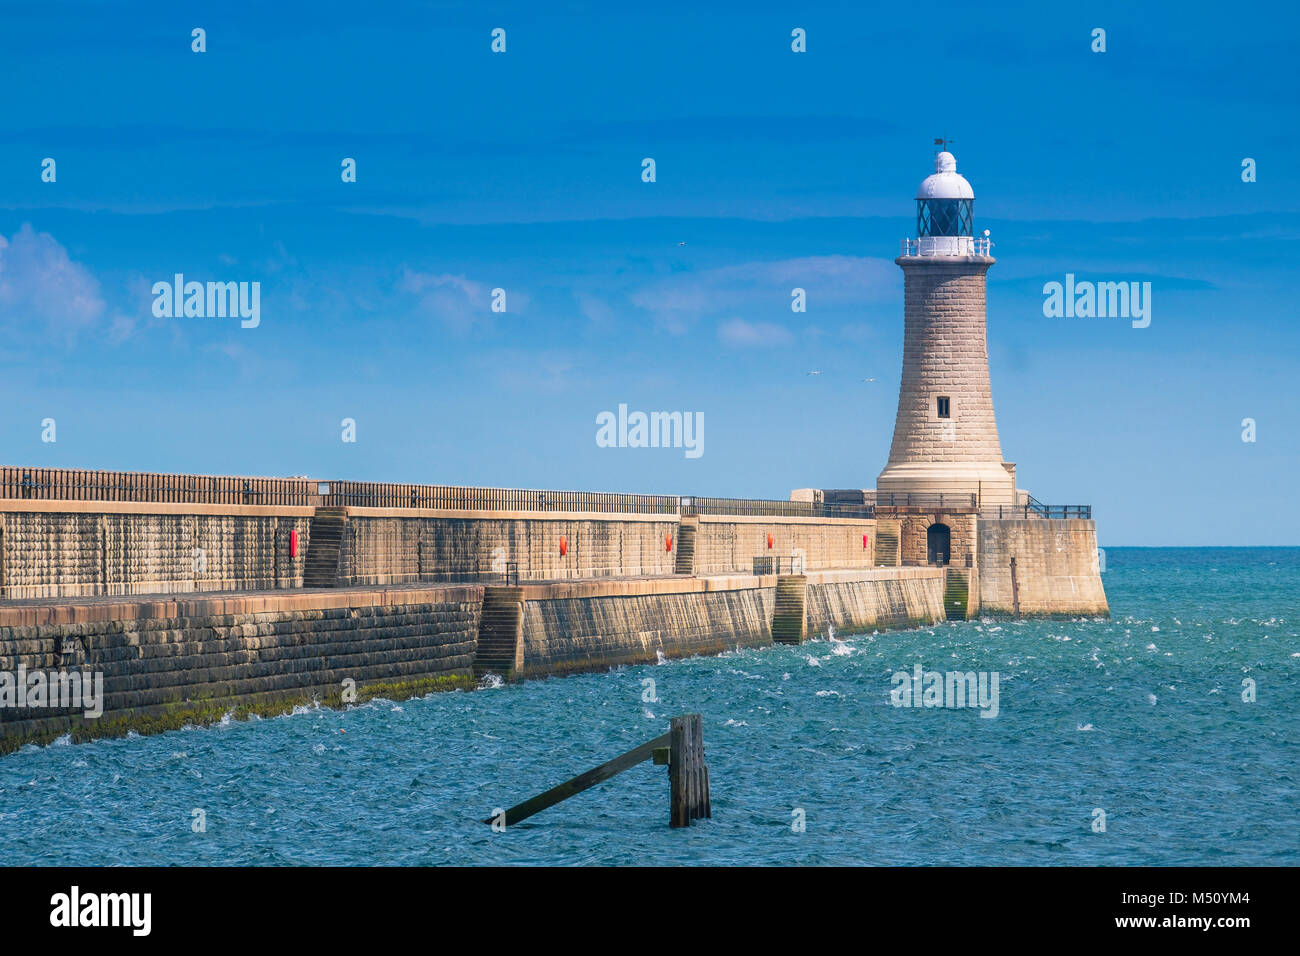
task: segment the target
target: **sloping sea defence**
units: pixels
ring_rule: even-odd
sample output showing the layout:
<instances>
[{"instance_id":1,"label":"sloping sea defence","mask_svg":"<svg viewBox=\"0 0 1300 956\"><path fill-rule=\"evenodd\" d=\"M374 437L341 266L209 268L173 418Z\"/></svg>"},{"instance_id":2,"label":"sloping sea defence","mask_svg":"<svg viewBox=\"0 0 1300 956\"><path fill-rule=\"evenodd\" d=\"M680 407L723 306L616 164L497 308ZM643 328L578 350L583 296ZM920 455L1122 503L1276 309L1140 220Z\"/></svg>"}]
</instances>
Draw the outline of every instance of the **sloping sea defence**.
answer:
<instances>
[{"instance_id":1,"label":"sloping sea defence","mask_svg":"<svg viewBox=\"0 0 1300 956\"><path fill-rule=\"evenodd\" d=\"M475 686L475 678L491 673L514 679L549 676L771 644L777 575L580 580L512 588L448 585L148 598L106 598L0 606L0 680L24 685L23 674L48 674L50 687L71 673L86 681L103 680L93 714L83 698L52 707L53 700L9 699L0 685L0 753L70 734L73 741L126 734L159 732L234 716L282 714L301 704L345 705L377 696L399 697ZM811 630L913 626L942 620L942 570L890 568L811 573L798 579L807 589Z\"/></svg>"}]
</instances>

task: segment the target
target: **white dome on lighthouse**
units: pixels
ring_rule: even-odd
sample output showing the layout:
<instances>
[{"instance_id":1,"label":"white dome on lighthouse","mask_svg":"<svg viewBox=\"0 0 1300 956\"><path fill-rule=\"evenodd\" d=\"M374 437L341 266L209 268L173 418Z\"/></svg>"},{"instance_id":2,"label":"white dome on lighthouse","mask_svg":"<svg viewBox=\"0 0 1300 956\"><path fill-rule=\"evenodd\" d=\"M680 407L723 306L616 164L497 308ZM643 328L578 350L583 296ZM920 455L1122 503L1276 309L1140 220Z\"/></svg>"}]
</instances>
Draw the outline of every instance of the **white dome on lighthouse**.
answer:
<instances>
[{"instance_id":1,"label":"white dome on lighthouse","mask_svg":"<svg viewBox=\"0 0 1300 956\"><path fill-rule=\"evenodd\" d=\"M973 189L967 180L956 172L956 159L950 152L942 151L935 158L935 173L927 177L920 185L916 198L920 200L929 199L974 199Z\"/></svg>"}]
</instances>

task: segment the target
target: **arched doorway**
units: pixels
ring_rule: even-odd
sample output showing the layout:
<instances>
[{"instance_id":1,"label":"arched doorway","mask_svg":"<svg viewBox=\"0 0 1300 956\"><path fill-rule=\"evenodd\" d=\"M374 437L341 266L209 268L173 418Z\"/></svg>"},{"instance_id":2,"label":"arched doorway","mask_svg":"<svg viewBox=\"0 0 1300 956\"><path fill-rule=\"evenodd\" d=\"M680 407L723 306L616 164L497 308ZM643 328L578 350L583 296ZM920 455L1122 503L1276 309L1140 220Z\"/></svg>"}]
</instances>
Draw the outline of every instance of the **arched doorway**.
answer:
<instances>
[{"instance_id":1,"label":"arched doorway","mask_svg":"<svg viewBox=\"0 0 1300 956\"><path fill-rule=\"evenodd\" d=\"M928 563L933 564L947 565L950 561L950 529L946 524L936 523L929 526L927 534Z\"/></svg>"}]
</instances>

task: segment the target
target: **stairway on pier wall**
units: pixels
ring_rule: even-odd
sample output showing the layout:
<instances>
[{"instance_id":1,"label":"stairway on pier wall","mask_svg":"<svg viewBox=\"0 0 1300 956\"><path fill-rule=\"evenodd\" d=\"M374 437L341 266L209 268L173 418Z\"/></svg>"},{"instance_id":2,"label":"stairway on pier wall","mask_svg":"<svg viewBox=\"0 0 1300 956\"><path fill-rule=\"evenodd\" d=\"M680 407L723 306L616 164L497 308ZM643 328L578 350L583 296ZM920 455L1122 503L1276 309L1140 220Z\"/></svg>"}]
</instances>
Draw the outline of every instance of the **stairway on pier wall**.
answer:
<instances>
[{"instance_id":1,"label":"stairway on pier wall","mask_svg":"<svg viewBox=\"0 0 1300 956\"><path fill-rule=\"evenodd\" d=\"M875 566L900 567L900 524L895 521L877 520L875 552Z\"/></svg>"},{"instance_id":2,"label":"stairway on pier wall","mask_svg":"<svg viewBox=\"0 0 1300 956\"><path fill-rule=\"evenodd\" d=\"M806 615L805 607L806 603L807 577L803 575L780 575L777 581L774 610L771 628L772 632L772 639L775 643L794 644L802 643L807 636Z\"/></svg>"},{"instance_id":3,"label":"stairway on pier wall","mask_svg":"<svg viewBox=\"0 0 1300 956\"><path fill-rule=\"evenodd\" d=\"M311 522L303 584L303 588L336 588L339 582L340 560L343 547L343 538L347 529L348 513L346 508L317 508Z\"/></svg>"},{"instance_id":4,"label":"stairway on pier wall","mask_svg":"<svg viewBox=\"0 0 1300 956\"><path fill-rule=\"evenodd\" d=\"M948 566L945 570L945 582L943 599L945 615L948 620L966 620L970 615L970 572L965 569Z\"/></svg>"},{"instance_id":5,"label":"stairway on pier wall","mask_svg":"<svg viewBox=\"0 0 1300 956\"><path fill-rule=\"evenodd\" d=\"M674 543L675 553L675 574L690 575L694 574L695 560L694 562L696 537L698 526L698 520L684 519L678 526L677 537Z\"/></svg>"},{"instance_id":6,"label":"stairway on pier wall","mask_svg":"<svg viewBox=\"0 0 1300 956\"><path fill-rule=\"evenodd\" d=\"M494 672L504 677L512 677L522 664L522 614L523 606L522 589L518 587L498 587L490 586L485 588L479 627L477 648L473 668L475 677Z\"/></svg>"}]
</instances>

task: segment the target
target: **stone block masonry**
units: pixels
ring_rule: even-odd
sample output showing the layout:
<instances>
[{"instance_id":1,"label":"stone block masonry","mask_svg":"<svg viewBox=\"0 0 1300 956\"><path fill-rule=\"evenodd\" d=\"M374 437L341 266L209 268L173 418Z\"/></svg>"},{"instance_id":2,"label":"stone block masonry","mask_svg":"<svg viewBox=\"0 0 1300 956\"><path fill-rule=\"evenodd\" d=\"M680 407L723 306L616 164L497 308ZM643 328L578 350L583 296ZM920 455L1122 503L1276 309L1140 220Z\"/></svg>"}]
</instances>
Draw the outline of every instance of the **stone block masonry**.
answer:
<instances>
[{"instance_id":1,"label":"stone block masonry","mask_svg":"<svg viewBox=\"0 0 1300 956\"><path fill-rule=\"evenodd\" d=\"M313 528L327 528L314 508L136 502L0 500L0 600L251 590L402 585L417 583L495 581L509 572L524 580L743 573L752 572L754 557L800 555L805 569L870 567L874 563L875 523L871 520L778 516L681 518L675 514L565 513L378 508L339 508L337 563L330 561L329 580L306 580Z\"/></svg>"},{"instance_id":2,"label":"stone block masonry","mask_svg":"<svg viewBox=\"0 0 1300 956\"><path fill-rule=\"evenodd\" d=\"M902 382L889 462L990 462L999 466L1002 459L991 395L985 329L986 273L992 259L972 259L951 262L943 258L904 258L896 261L905 269L905 342ZM941 419L935 413L935 396L949 396L951 418Z\"/></svg>"},{"instance_id":3,"label":"stone block masonry","mask_svg":"<svg viewBox=\"0 0 1300 956\"><path fill-rule=\"evenodd\" d=\"M787 560L794 554L801 555L804 570L871 568L875 565L876 523L874 519L849 519L770 517L701 516L693 539L694 573L703 575L752 572L754 557L771 556ZM772 547L768 547L768 535L772 537Z\"/></svg>"},{"instance_id":4,"label":"stone block masonry","mask_svg":"<svg viewBox=\"0 0 1300 956\"><path fill-rule=\"evenodd\" d=\"M809 637L826 637L831 626L841 635L881 630L931 625L944 619L942 569L925 567L879 569L869 572L827 572L811 576L806 595L807 631Z\"/></svg>"},{"instance_id":5,"label":"stone block masonry","mask_svg":"<svg viewBox=\"0 0 1300 956\"><path fill-rule=\"evenodd\" d=\"M301 587L310 526L311 509L261 506L61 501L0 501L0 598L15 600L52 597L71 597L268 589ZM291 534L297 536L297 555L291 555Z\"/></svg>"},{"instance_id":6,"label":"stone block masonry","mask_svg":"<svg viewBox=\"0 0 1300 956\"><path fill-rule=\"evenodd\" d=\"M721 653L735 648L770 645L774 587L708 587L708 579L693 579L694 589L680 590L672 587L623 594L619 588L607 593L524 601L521 666L511 677L527 678L606 669L617 666L655 662L661 652L665 658ZM670 584L687 583L675 578ZM756 586L761 579L749 579Z\"/></svg>"},{"instance_id":7,"label":"stone block masonry","mask_svg":"<svg viewBox=\"0 0 1300 956\"><path fill-rule=\"evenodd\" d=\"M273 593L235 597L0 607L0 671L53 671L66 663L69 646L82 672L103 674L103 716L89 720L80 712L0 708L0 752L70 733L74 740L171 729L218 720L228 713L282 713L301 703L342 703L345 679L354 681L359 701L376 696L408 697L435 689L474 685L471 675L483 589L465 586L393 591L360 590L291 595Z\"/></svg>"},{"instance_id":8,"label":"stone block masonry","mask_svg":"<svg viewBox=\"0 0 1300 956\"><path fill-rule=\"evenodd\" d=\"M339 586L380 585L422 581L471 580L516 571L521 580L656 575L672 575L677 559L667 546L668 538L676 538L679 520L676 515L621 515L578 513L543 515L525 512L496 512L444 514L397 509L351 509L345 528L339 572Z\"/></svg>"},{"instance_id":9,"label":"stone block masonry","mask_svg":"<svg viewBox=\"0 0 1300 956\"><path fill-rule=\"evenodd\" d=\"M168 730L250 713L277 714L304 703L343 704L344 681L355 681L358 702L378 695L400 699L437 690L474 686L474 673L499 673L512 678L551 676L771 644L778 575L582 580L488 587L453 585L362 588L164 599L92 599L0 607L0 672L78 670L104 675L103 716L89 719L81 712L0 708L0 753L70 733L74 740ZM943 570L934 568L885 568L806 573L807 628L795 630L813 637L833 627L842 634L881 628L933 624L942 619Z\"/></svg>"},{"instance_id":10,"label":"stone block masonry","mask_svg":"<svg viewBox=\"0 0 1300 956\"><path fill-rule=\"evenodd\" d=\"M517 647L494 646L489 650L504 676L516 678L550 676L699 654L715 654L736 648L771 645L780 575L730 576L523 585L519 588L490 589L510 592L503 601L518 602ZM811 572L800 577L805 587L806 628L793 630L795 638L826 636L829 626L844 635L879 629L927 625L943 620L943 570L935 568L874 569Z\"/></svg>"},{"instance_id":11,"label":"stone block masonry","mask_svg":"<svg viewBox=\"0 0 1300 956\"><path fill-rule=\"evenodd\" d=\"M1048 520L1044 519L988 520L981 518L978 523L979 549L979 604L982 615L1009 616L1015 613L1017 596L1020 613L1025 616L1109 616L1109 608L1099 570L1095 523L1090 520ZM1016 558L1016 590L1012 588L1011 558Z\"/></svg>"}]
</instances>

